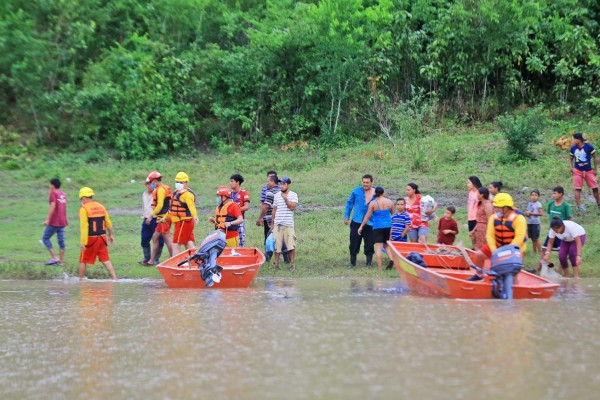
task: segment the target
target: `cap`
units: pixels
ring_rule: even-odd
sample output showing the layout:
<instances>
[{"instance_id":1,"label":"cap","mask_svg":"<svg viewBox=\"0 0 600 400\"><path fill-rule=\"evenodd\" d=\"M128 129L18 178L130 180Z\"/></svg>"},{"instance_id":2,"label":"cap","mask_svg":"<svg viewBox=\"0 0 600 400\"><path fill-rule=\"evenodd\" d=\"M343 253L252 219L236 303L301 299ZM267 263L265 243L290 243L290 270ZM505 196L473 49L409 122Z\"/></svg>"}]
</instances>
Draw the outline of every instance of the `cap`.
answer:
<instances>
[{"instance_id":1,"label":"cap","mask_svg":"<svg viewBox=\"0 0 600 400\"><path fill-rule=\"evenodd\" d=\"M178 172L176 175L175 180L179 182L189 182L189 178L187 174L184 172Z\"/></svg>"},{"instance_id":2,"label":"cap","mask_svg":"<svg viewBox=\"0 0 600 400\"><path fill-rule=\"evenodd\" d=\"M93 190L91 188L87 187L82 187L79 192L79 199L83 198L84 197L92 197L95 195Z\"/></svg>"},{"instance_id":3,"label":"cap","mask_svg":"<svg viewBox=\"0 0 600 400\"><path fill-rule=\"evenodd\" d=\"M493 207L508 207L512 208L514 207L514 203L511 195L507 193L500 193L495 196L493 203Z\"/></svg>"},{"instance_id":4,"label":"cap","mask_svg":"<svg viewBox=\"0 0 600 400\"><path fill-rule=\"evenodd\" d=\"M155 179L162 178L162 175L157 171L152 171L148 176L146 180L149 182L153 181Z\"/></svg>"},{"instance_id":5,"label":"cap","mask_svg":"<svg viewBox=\"0 0 600 400\"><path fill-rule=\"evenodd\" d=\"M291 184L292 182L290 178L286 176L286 177L281 178L279 181L280 183L284 183Z\"/></svg>"},{"instance_id":6,"label":"cap","mask_svg":"<svg viewBox=\"0 0 600 400\"><path fill-rule=\"evenodd\" d=\"M225 186L220 186L217 190L216 194L219 196L222 196L231 197L231 193L229 187Z\"/></svg>"},{"instance_id":7,"label":"cap","mask_svg":"<svg viewBox=\"0 0 600 400\"><path fill-rule=\"evenodd\" d=\"M577 139L582 141L586 141L585 140L582 133L578 132L574 134L573 135L573 139Z\"/></svg>"}]
</instances>

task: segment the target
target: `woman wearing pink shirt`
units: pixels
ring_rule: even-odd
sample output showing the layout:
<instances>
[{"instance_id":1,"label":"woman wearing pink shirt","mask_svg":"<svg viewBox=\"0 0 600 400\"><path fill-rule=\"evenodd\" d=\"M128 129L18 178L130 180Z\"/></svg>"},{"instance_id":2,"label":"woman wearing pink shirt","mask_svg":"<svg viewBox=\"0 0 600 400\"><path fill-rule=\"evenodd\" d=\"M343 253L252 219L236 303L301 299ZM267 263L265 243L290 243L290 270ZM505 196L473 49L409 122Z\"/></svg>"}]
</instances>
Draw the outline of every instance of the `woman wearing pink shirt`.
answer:
<instances>
[{"instance_id":1,"label":"woman wearing pink shirt","mask_svg":"<svg viewBox=\"0 0 600 400\"><path fill-rule=\"evenodd\" d=\"M479 189L482 185L479 178L476 176L470 176L467 182L467 186L469 190L467 202L467 211L468 227L469 235L472 240L472 247L475 248L474 232L477 224L477 208L479 201Z\"/></svg>"}]
</instances>

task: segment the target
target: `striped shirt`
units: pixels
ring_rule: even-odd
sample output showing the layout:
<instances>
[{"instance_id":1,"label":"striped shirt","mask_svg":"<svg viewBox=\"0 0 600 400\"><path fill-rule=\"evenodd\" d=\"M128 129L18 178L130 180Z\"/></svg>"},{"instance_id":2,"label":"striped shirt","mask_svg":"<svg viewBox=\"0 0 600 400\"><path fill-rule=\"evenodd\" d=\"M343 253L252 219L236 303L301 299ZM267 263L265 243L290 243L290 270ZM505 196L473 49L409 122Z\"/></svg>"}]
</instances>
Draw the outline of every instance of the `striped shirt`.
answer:
<instances>
[{"instance_id":1,"label":"striped shirt","mask_svg":"<svg viewBox=\"0 0 600 400\"><path fill-rule=\"evenodd\" d=\"M280 192L275 194L273 207L277 209L275 217L274 225L281 225L290 227L294 227L294 222L293 215L294 211L289 209L287 205ZM287 194L288 201L294 203L298 204L298 197L296 193L288 189Z\"/></svg>"},{"instance_id":2,"label":"striped shirt","mask_svg":"<svg viewBox=\"0 0 600 400\"><path fill-rule=\"evenodd\" d=\"M261 202L269 206L263 218L264 223L269 224L271 224L270 223L272 219L272 210L273 210L275 194L276 194L281 191L280 190L279 186L276 186L266 191L264 200L262 201Z\"/></svg>"},{"instance_id":3,"label":"striped shirt","mask_svg":"<svg viewBox=\"0 0 600 400\"><path fill-rule=\"evenodd\" d=\"M401 236L407 226L411 225L411 220L409 214L405 211L401 213L394 213L392 216L391 239L393 241L399 241L406 242L408 238Z\"/></svg>"}]
</instances>

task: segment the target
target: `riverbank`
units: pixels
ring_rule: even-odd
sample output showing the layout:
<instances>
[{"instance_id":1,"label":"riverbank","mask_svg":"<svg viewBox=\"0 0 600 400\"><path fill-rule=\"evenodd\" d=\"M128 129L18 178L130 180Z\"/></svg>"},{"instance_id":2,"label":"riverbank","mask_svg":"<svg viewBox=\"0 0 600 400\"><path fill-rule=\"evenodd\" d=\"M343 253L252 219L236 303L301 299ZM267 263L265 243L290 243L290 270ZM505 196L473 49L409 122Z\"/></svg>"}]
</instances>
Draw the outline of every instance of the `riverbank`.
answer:
<instances>
[{"instance_id":1,"label":"riverbank","mask_svg":"<svg viewBox=\"0 0 600 400\"><path fill-rule=\"evenodd\" d=\"M301 206L296 214L298 245L296 276L352 276L397 277L396 272L362 268L365 256L359 256L359 268L347 270L349 227L343 224L343 208L350 190L359 185L363 173L371 173L375 178L375 184L383 186L391 199L404 195L404 186L410 182L418 183L421 191L437 199L441 209L453 204L458 210L456 215L461 231L457 239L467 243L465 208L467 194L466 181L469 175L478 175L484 184L498 180L505 182L505 190L514 196L519 207L524 208L532 188L540 189L542 204L550 200L553 186L565 186L567 202L574 206L568 163L568 152L551 144L573 127L566 122L555 124L545 132L543 142L534 148L537 160L508 164L504 159L504 141L494 125L483 125L472 128L446 128L418 140L407 140L394 147L388 142L379 140L340 149L325 150L312 147L241 149L221 153L198 150L154 161L119 161L102 156L99 162L90 161L89 155L55 154L40 152L18 170L0 171L0 176L7 187L0 195L4 206L0 212L3 234L0 243L0 277L30 279L76 274L78 253L78 191L81 186L90 186L96 191L96 199L108 208L115 230L115 244L109 249L118 277L160 277L155 268L141 267L137 263L141 258L139 235L141 220L139 213L144 178L150 170L159 169L170 185L177 171L186 171L190 177L190 186L197 194L201 222L194 231L198 242L212 229L207 219L214 211L214 192L217 186L228 183L230 175L240 172L245 179L243 187L250 191L251 207L247 214L247 244L262 249L262 228L254 225L259 213L260 189L266 180L266 170L274 169L282 176L291 176L291 189L298 193ZM59 177L69 198L68 213L70 224L66 232L67 254L65 267L47 267L42 264L48 260L48 253L40 240L47 211L48 179ZM587 188L583 197L589 213L575 213L574 220L584 226L588 234L581 273L582 277L600 277L600 218ZM259 276L292 276L285 270L276 272L266 263ZM88 277L107 277L104 267L88 268ZM534 265L535 257L529 252L525 264ZM438 227L433 227L429 241L434 242ZM597 124L585 127L587 132L599 129ZM548 221L546 215L543 219L543 231L547 231Z\"/></svg>"}]
</instances>

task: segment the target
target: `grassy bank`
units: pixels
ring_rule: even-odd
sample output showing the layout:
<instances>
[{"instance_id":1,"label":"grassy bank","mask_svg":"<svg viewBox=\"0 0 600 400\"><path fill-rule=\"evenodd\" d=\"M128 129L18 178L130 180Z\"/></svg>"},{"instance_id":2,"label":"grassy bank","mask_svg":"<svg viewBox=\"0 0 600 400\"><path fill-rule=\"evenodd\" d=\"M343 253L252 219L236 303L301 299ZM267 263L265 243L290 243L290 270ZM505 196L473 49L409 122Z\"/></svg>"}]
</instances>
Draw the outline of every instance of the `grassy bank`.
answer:
<instances>
[{"instance_id":1,"label":"grassy bank","mask_svg":"<svg viewBox=\"0 0 600 400\"><path fill-rule=\"evenodd\" d=\"M600 123L584 124L556 123L546 130L543 143L536 147L537 161L505 163L503 139L495 126L485 125L469 128L447 127L420 139L406 140L394 148L388 142L378 140L348 148L327 150L310 147L242 149L229 149L207 154L194 149L157 161L119 161L105 157L96 150L82 155L39 153L17 170L0 171L5 188L0 195L4 207L0 210L2 237L0 244L0 276L6 278L45 278L76 273L78 250L77 190L84 185L95 189L97 199L108 208L115 227L115 244L109 249L119 277L159 277L156 269L137 266L141 256L139 241L140 218L139 213L143 180L151 169L159 169L170 184L178 170L186 171L190 176L190 186L197 192L201 222L194 232L199 240L212 230L206 219L214 210L214 192L217 186L228 183L230 174L239 172L247 179L243 185L252 195L251 209L247 213L247 245L262 248L262 227L255 227L260 189L265 182L265 172L271 168L292 178L292 189L299 194L301 207L296 216L298 244L296 276L396 276L396 272L380 272L363 268L347 270L348 227L343 224L343 207L350 191L359 184L363 173L373 173L376 184L384 186L391 199L403 194L407 182L416 182L422 191L436 198L442 208L452 204L458 208L457 217L461 231L458 239L467 242L465 208L467 194L466 178L475 174L486 184L494 180L502 180L521 208L525 206L532 188L540 188L544 205L550 199L552 186L563 185L567 192L567 200L574 205L570 174L568 170L568 152L550 144L571 129L580 129L586 132L598 131ZM43 229L42 222L47 214L47 183L51 177L59 177L70 200L68 213L71 225L67 229L67 258L65 267L44 267L49 255L40 241ZM599 214L594 210L585 214L575 214L574 220L586 228L588 236L581 273L583 277L600 276ZM290 276L287 271L274 272L268 264L261 271L261 276ZM89 277L107 277L103 267L98 266L87 269ZM594 209L587 188L583 197L588 209ZM531 266L536 260L529 253L525 262ZM434 242L437 231L434 227L429 240ZM543 231L548 228L547 218L543 218Z\"/></svg>"}]
</instances>

